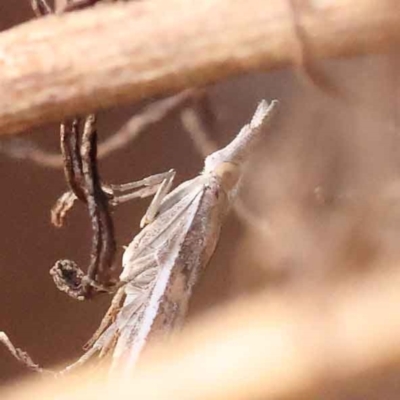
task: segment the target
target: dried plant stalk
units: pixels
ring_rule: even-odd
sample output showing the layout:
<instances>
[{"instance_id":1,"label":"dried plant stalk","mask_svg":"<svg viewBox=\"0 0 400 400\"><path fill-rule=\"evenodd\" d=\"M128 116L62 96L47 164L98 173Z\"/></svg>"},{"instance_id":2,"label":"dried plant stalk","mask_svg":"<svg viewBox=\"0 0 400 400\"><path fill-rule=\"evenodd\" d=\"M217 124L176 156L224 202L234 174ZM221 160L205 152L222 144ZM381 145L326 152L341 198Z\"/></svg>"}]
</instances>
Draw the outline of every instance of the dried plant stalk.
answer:
<instances>
[{"instance_id":1,"label":"dried plant stalk","mask_svg":"<svg viewBox=\"0 0 400 400\"><path fill-rule=\"evenodd\" d=\"M176 95L153 102L145 108L138 114L133 115L126 123L111 136L107 138L102 142L98 144L98 158L101 159L110 155L134 141L148 129L153 125L161 122L165 117L179 111L179 109L192 102L201 91L186 90ZM44 167L53 168L62 168L64 165L64 160L61 154L49 152L41 148L34 142L17 137L0 142L0 153L16 159L28 160Z\"/></svg>"},{"instance_id":2,"label":"dried plant stalk","mask_svg":"<svg viewBox=\"0 0 400 400\"><path fill-rule=\"evenodd\" d=\"M138 100L144 97L170 93L191 86L203 85L245 72L265 70L287 65L310 63L319 58L387 51L389 46L396 44L400 34L400 3L396 0L373 1L369 0L304 1L260 0L209 0L205 2L182 0L154 0L150 2L137 2L99 6L73 15L53 16L27 23L0 34L0 71L2 96L0 100L0 134L16 132L47 122L60 120L78 113L88 113L97 109Z\"/></svg>"},{"instance_id":3,"label":"dried plant stalk","mask_svg":"<svg viewBox=\"0 0 400 400\"><path fill-rule=\"evenodd\" d=\"M5 332L0 331L0 343L5 346L14 358L26 367L36 372L42 373L44 370L32 360L28 353L14 346L8 337Z\"/></svg>"}]
</instances>

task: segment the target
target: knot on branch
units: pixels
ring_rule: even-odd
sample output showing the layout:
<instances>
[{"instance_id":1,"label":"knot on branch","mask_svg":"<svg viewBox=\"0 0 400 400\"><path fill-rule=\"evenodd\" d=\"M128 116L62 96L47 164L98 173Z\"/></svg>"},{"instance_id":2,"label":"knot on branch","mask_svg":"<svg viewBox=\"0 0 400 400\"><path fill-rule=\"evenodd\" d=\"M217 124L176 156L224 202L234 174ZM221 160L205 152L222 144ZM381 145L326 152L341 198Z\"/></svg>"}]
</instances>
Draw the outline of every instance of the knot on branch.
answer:
<instances>
[{"instance_id":1,"label":"knot on branch","mask_svg":"<svg viewBox=\"0 0 400 400\"><path fill-rule=\"evenodd\" d=\"M86 300L89 296L88 285L86 284L87 279L84 272L80 269L74 261L70 260L58 260L55 264L50 270L50 274L52 277L56 286L59 290L64 292L74 299L81 300Z\"/></svg>"}]
</instances>

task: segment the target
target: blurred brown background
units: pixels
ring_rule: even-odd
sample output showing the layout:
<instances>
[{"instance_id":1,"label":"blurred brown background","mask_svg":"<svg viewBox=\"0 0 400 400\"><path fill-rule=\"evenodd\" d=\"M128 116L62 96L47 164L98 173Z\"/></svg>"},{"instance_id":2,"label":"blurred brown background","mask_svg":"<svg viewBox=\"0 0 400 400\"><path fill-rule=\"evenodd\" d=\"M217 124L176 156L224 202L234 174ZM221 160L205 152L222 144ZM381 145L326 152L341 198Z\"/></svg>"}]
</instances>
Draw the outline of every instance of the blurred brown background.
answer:
<instances>
[{"instance_id":1,"label":"blurred brown background","mask_svg":"<svg viewBox=\"0 0 400 400\"><path fill-rule=\"evenodd\" d=\"M242 77L210 87L208 91L216 119L212 138L220 145L225 144L251 116L257 102L262 98L281 100L280 111L251 164L241 191L241 213L231 213L224 226L220 243L209 267L194 296L190 313L190 319L219 304L269 286L297 293L310 290L325 290L329 297L329 286L345 279L358 279L372 270L396 265L400 252L398 241L400 234L400 141L398 121L398 57L394 54L324 62L317 66L323 85L300 71L284 70ZM68 217L66 227L58 230L50 225L49 211L55 200L66 188L62 171L47 169L23 160L14 160L0 154L1 197L0 284L0 330L7 332L15 344L28 351L37 362L47 367L73 360L82 353L81 347L97 327L110 301L107 296L88 302L75 302L56 290L48 271L57 259L69 257L85 267L89 257L91 230L85 207L77 206ZM177 182L187 179L202 169L202 157L181 125L179 115L174 115L122 150L101 161L101 172L105 182L122 183L172 168L178 170ZM127 244L135 234L148 201L142 200L120 206L114 212L120 259L123 245ZM0 4L0 29L4 30L32 18L28 0L2 0ZM99 113L100 139L115 132L127 118L140 109L140 104ZM0 386L26 372L0 346ZM58 151L58 126L49 126L25 136L50 151Z\"/></svg>"}]
</instances>

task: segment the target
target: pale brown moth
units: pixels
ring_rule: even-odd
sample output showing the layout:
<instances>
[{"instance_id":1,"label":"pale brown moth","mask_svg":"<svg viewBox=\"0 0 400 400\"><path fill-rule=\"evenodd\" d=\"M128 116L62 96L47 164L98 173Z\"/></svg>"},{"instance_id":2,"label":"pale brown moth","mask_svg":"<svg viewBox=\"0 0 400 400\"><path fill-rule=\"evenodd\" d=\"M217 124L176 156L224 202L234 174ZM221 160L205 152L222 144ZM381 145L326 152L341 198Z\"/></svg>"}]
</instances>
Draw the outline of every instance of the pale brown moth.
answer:
<instances>
[{"instance_id":1,"label":"pale brown moth","mask_svg":"<svg viewBox=\"0 0 400 400\"><path fill-rule=\"evenodd\" d=\"M114 367L122 366L127 372L132 369L146 343L181 326L186 313L193 288L200 274L208 263L215 249L223 220L237 192L245 161L270 118L277 105L277 101L272 101L269 106L266 101L261 101L250 123L244 126L235 139L224 148L212 154L205 159L204 169L198 177L183 183L165 197L172 183L174 172L170 170L142 221L144 228L127 247L122 259L123 269L120 279L122 286L117 293L112 305L99 331L92 340L90 349L73 367L80 364L97 352L102 354L112 351Z\"/></svg>"},{"instance_id":2,"label":"pale brown moth","mask_svg":"<svg viewBox=\"0 0 400 400\"><path fill-rule=\"evenodd\" d=\"M201 273L208 263L217 245L223 220L236 196L245 163L278 103L275 99L268 105L264 99L259 105L250 123L244 126L234 140L224 148L206 157L204 168L200 175L193 179L185 182L168 194L175 174L172 170L163 174L155 175L155 185L158 190L141 222L142 229L125 250L122 261L123 270L118 284L119 288L101 325L89 344L89 349L79 360L61 372L65 373L82 364L98 352L102 356L111 352L113 368L122 368L128 377L145 345L155 338L168 334L182 325L193 289ZM3 341L17 359L34 369L41 370L25 353L13 346L4 334ZM152 177L129 185L130 187L151 184ZM159 185L159 176L164 180ZM129 198L138 197L130 193Z\"/></svg>"}]
</instances>

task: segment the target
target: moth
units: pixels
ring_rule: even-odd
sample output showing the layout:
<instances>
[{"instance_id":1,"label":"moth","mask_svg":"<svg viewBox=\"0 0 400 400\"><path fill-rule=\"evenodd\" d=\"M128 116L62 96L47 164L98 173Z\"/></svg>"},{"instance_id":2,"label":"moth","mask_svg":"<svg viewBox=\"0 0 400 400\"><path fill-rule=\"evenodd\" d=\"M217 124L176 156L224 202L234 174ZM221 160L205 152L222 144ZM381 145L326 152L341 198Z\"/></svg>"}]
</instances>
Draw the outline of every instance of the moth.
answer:
<instances>
[{"instance_id":1,"label":"moth","mask_svg":"<svg viewBox=\"0 0 400 400\"><path fill-rule=\"evenodd\" d=\"M133 368L145 345L157 338L167 334L181 326L184 320L193 288L210 259L216 247L223 221L237 193L244 165L251 151L277 106L277 100L272 101L269 105L264 99L258 106L250 123L244 126L234 140L224 148L206 157L204 168L200 175L191 180L184 182L168 194L172 184L175 172L170 170L165 177L141 222L142 229L125 250L122 261L123 271L120 277L120 287L98 331L90 342L90 350L76 363L71 365L67 370L81 363L99 351L101 356L112 351L113 366L129 371Z\"/></svg>"}]
</instances>

